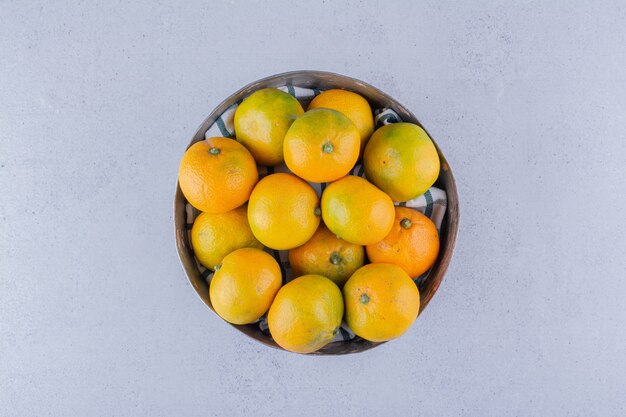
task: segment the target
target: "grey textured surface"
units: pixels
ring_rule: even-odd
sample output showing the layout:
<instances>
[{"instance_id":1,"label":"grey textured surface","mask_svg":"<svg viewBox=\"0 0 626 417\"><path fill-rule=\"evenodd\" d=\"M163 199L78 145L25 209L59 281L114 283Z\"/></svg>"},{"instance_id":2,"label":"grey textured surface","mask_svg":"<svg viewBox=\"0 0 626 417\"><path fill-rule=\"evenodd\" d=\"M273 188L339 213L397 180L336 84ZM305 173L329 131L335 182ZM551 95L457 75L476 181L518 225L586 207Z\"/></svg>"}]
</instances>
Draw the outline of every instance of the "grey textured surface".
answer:
<instances>
[{"instance_id":1,"label":"grey textured surface","mask_svg":"<svg viewBox=\"0 0 626 417\"><path fill-rule=\"evenodd\" d=\"M319 415L527 416L623 416L626 412L626 227L626 5L622 2L498 2L354 3L276 2L267 5L236 2L48 2L0 0L0 416L170 416ZM267 75L295 69L329 70L360 78L392 94L414 112L437 139L455 171L461 196L462 223L454 262L432 303L405 337L370 352L346 357L305 357L269 349L244 338L209 312L189 286L175 255L172 221L172 199L179 158L196 127L218 102L244 84Z\"/></svg>"}]
</instances>

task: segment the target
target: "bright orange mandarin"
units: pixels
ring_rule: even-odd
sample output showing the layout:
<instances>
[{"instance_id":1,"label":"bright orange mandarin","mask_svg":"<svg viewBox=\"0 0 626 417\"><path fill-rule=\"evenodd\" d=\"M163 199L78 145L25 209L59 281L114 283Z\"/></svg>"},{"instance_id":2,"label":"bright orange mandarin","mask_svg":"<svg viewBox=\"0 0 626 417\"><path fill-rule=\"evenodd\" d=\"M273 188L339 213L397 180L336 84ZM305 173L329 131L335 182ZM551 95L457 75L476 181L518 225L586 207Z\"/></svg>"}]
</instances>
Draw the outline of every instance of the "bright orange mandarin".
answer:
<instances>
[{"instance_id":1,"label":"bright orange mandarin","mask_svg":"<svg viewBox=\"0 0 626 417\"><path fill-rule=\"evenodd\" d=\"M341 287L352 273L364 264L365 252L363 246L350 243L334 235L322 222L313 237L303 245L289 251L289 262L295 275L317 274L327 277Z\"/></svg>"},{"instance_id":2,"label":"bright orange mandarin","mask_svg":"<svg viewBox=\"0 0 626 417\"><path fill-rule=\"evenodd\" d=\"M298 176L308 181L315 182L328 182L336 180L346 175L354 166L358 158L360 141L358 130L348 118L339 112L328 109L317 109L308 111L297 119L288 130L284 140L284 156L287 167Z\"/></svg>"},{"instance_id":3,"label":"bright orange mandarin","mask_svg":"<svg viewBox=\"0 0 626 417\"><path fill-rule=\"evenodd\" d=\"M440 245L438 232L434 223L423 214L413 209L404 207L396 207L394 224L389 234L379 242L366 247L368 257L372 263L390 263L400 266L411 278L416 278L428 270L434 263L438 255Z\"/></svg>"},{"instance_id":4,"label":"bright orange mandarin","mask_svg":"<svg viewBox=\"0 0 626 417\"><path fill-rule=\"evenodd\" d=\"M319 199L314 189L307 183L293 174L283 173L276 173L263 178L257 185L252 192L248 206L248 218L251 229L256 238L267 247L281 250L290 249L304 244L315 232L321 220L320 216Z\"/></svg>"},{"instance_id":5,"label":"bright orange mandarin","mask_svg":"<svg viewBox=\"0 0 626 417\"><path fill-rule=\"evenodd\" d=\"M420 305L420 296L418 288L413 281L400 267L390 264L368 264L356 271L346 283L343 289L346 310L345 319L352 330L359 336L369 341L380 342L397 338L406 332L418 316Z\"/></svg>"},{"instance_id":6,"label":"bright orange mandarin","mask_svg":"<svg viewBox=\"0 0 626 417\"><path fill-rule=\"evenodd\" d=\"M258 174L256 164L251 154L243 145L232 139L218 137L200 141L192 145L185 153L181 161L178 178L182 192L191 205L204 212L211 213L224 213L242 205L247 201L258 179Z\"/></svg>"}]
</instances>

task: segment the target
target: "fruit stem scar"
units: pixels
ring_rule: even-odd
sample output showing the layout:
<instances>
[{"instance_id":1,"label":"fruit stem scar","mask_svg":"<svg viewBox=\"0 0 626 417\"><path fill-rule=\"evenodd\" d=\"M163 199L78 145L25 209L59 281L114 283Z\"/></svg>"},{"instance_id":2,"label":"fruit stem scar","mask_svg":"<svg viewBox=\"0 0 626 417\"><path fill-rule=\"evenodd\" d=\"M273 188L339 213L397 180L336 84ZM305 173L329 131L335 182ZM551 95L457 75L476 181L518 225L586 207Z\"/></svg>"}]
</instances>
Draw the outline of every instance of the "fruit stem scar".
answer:
<instances>
[{"instance_id":1,"label":"fruit stem scar","mask_svg":"<svg viewBox=\"0 0 626 417\"><path fill-rule=\"evenodd\" d=\"M214 272L220 271L218 270L221 268L221 264L217 265L215 265L214 268Z\"/></svg>"},{"instance_id":2,"label":"fruit stem scar","mask_svg":"<svg viewBox=\"0 0 626 417\"><path fill-rule=\"evenodd\" d=\"M330 143L328 142L323 145L322 149L324 153L331 153L334 149L333 145Z\"/></svg>"},{"instance_id":3,"label":"fruit stem scar","mask_svg":"<svg viewBox=\"0 0 626 417\"><path fill-rule=\"evenodd\" d=\"M401 220L400 224L404 229L408 229L412 224L411 220L410 219L406 217Z\"/></svg>"},{"instance_id":4,"label":"fruit stem scar","mask_svg":"<svg viewBox=\"0 0 626 417\"><path fill-rule=\"evenodd\" d=\"M314 210L314 214L315 216L319 216L321 215L321 211L320 207L316 207Z\"/></svg>"},{"instance_id":5,"label":"fruit stem scar","mask_svg":"<svg viewBox=\"0 0 626 417\"><path fill-rule=\"evenodd\" d=\"M341 257L337 252L333 252L330 256L330 262L334 265L338 265L341 261Z\"/></svg>"},{"instance_id":6,"label":"fruit stem scar","mask_svg":"<svg viewBox=\"0 0 626 417\"><path fill-rule=\"evenodd\" d=\"M368 304L370 297L365 293L364 293L360 296L359 301L363 304Z\"/></svg>"},{"instance_id":7,"label":"fruit stem scar","mask_svg":"<svg viewBox=\"0 0 626 417\"><path fill-rule=\"evenodd\" d=\"M211 147L213 148L210 148L208 152L212 155L218 155L220 153L220 149L215 147Z\"/></svg>"}]
</instances>

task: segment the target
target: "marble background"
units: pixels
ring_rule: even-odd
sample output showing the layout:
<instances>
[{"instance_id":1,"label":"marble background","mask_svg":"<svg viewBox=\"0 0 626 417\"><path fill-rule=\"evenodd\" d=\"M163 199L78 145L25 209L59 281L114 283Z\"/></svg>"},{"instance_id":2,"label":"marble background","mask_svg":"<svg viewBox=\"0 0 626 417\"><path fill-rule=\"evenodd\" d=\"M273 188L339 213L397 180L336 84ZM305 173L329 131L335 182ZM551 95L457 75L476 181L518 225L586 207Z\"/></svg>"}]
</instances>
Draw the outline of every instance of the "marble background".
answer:
<instances>
[{"instance_id":1,"label":"marble background","mask_svg":"<svg viewBox=\"0 0 626 417\"><path fill-rule=\"evenodd\" d=\"M0 0L0 415L5 416L408 416L622 416L626 414L626 214L626 5L623 1L325 2L17 1ZM185 277L175 251L172 220L172 201L179 159L201 120L224 98L243 85L265 76L296 69L328 70L356 77L385 90L414 112L439 143L456 174L461 200L461 224L456 254L438 294L405 337L363 354L341 357L306 357L273 350L247 339L221 321L198 298Z\"/></svg>"}]
</instances>

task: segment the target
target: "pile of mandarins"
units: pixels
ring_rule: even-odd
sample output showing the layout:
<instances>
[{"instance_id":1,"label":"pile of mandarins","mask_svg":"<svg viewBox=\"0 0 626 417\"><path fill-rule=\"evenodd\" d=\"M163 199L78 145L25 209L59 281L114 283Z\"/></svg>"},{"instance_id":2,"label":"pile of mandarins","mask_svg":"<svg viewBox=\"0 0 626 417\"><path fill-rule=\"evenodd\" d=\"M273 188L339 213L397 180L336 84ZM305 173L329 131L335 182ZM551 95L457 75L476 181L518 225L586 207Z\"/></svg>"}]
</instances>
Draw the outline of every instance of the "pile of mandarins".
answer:
<instances>
[{"instance_id":1,"label":"pile of mandarins","mask_svg":"<svg viewBox=\"0 0 626 417\"><path fill-rule=\"evenodd\" d=\"M267 88L252 93L238 106L234 116L235 138L213 137L193 144L183 156L179 171L179 185L188 202L202 212L196 219L191 230L191 242L195 255L201 264L215 272L210 283L210 297L213 308L224 320L238 325L256 322L266 314L271 337L284 349L301 353L314 352L332 341L344 319L356 336L376 342L394 339L405 333L418 316L421 296L412 278L424 273L434 264L439 251L439 236L433 221L414 209L394 206L394 202L408 201L424 193L437 179L440 167L437 150L425 131L415 124L399 123L385 125L375 131L372 110L368 102L356 93L338 89L324 91L313 99L305 113L297 98L277 89ZM284 285L280 265L264 248L289 251L288 259L296 278ZM284 163L290 172L270 174L259 180L257 165L274 166ZM361 158L367 179L349 174ZM320 197L310 183L328 183Z\"/></svg>"}]
</instances>

